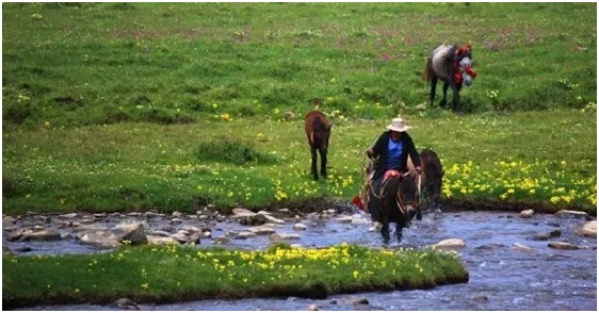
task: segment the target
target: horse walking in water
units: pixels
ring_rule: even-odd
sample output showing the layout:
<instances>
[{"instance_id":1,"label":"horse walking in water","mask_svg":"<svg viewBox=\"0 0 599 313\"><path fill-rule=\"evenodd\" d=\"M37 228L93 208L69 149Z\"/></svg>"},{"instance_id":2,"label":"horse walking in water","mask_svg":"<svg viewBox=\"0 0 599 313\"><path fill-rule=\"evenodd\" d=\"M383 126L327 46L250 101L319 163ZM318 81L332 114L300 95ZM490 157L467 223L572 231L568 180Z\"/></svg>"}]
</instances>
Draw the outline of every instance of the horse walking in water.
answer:
<instances>
[{"instance_id":1,"label":"horse walking in water","mask_svg":"<svg viewBox=\"0 0 599 313\"><path fill-rule=\"evenodd\" d=\"M470 44L459 47L456 45L442 45L436 48L429 57L423 75L426 81L431 83L430 98L430 102L432 107L435 96L437 83L439 79L444 83L443 88L443 98L438 105L445 108L446 102L446 96L448 88L451 87L453 95L453 112L461 112L462 110L459 104L460 97L459 92L464 84L469 87L477 74L472 67L473 63L472 52L472 48Z\"/></svg>"},{"instance_id":2,"label":"horse walking in water","mask_svg":"<svg viewBox=\"0 0 599 313\"><path fill-rule=\"evenodd\" d=\"M404 174L394 170L390 170L385 173L385 177L381 186L379 194L380 200L380 204L378 217L379 221L382 225L381 232L385 244L388 244L390 240L389 227L390 222L396 223L396 237L400 243L403 236L403 228L408 227L412 218L416 215L419 209L419 197L417 185L411 172Z\"/></svg>"},{"instance_id":3,"label":"horse walking in water","mask_svg":"<svg viewBox=\"0 0 599 313\"><path fill-rule=\"evenodd\" d=\"M420 154L422 172L420 177L422 194L425 195L427 208L437 208L441 199L442 181L444 174L440 160L435 152L430 149L423 149Z\"/></svg>"},{"instance_id":4,"label":"horse walking in water","mask_svg":"<svg viewBox=\"0 0 599 313\"><path fill-rule=\"evenodd\" d=\"M308 112L305 118L305 130L311 151L311 171L315 181L319 178L317 170L317 150L320 155L321 163L320 173L323 178L326 178L327 174L326 170L327 162L327 154L332 124L321 111L314 110L309 112Z\"/></svg>"}]
</instances>

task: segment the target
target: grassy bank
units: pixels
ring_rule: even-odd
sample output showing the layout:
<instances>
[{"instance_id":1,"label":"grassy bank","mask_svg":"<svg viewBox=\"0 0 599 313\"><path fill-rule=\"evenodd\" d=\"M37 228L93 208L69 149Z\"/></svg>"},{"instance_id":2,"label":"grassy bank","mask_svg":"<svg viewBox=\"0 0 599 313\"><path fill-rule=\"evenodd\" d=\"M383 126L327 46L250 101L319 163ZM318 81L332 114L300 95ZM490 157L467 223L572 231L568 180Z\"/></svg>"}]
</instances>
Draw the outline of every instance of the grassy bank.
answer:
<instances>
[{"instance_id":1,"label":"grassy bank","mask_svg":"<svg viewBox=\"0 0 599 313\"><path fill-rule=\"evenodd\" d=\"M357 192L362 180L363 152L384 129L389 120L345 120L333 117L334 123L329 156L330 174L328 181L313 181L309 174L309 152L301 120L286 122L270 119L246 118L229 121L202 121L194 124L163 126L152 124L118 124L114 125L15 131L3 133L3 213L22 214L27 211L115 211L146 210L195 212L197 207L212 203L221 208L239 206L258 207L323 197L350 200ZM441 111L437 117L408 114L403 115L414 128L410 131L419 149L430 147L439 153L445 171L443 191L446 198L543 202L561 209L578 205L593 213L596 203L596 120L595 112L563 111L473 115L459 117ZM215 161L213 152L218 152L219 159ZM236 145L224 145L231 140Z\"/></svg>"},{"instance_id":2,"label":"grassy bank","mask_svg":"<svg viewBox=\"0 0 599 313\"><path fill-rule=\"evenodd\" d=\"M439 153L445 168L444 196L456 200L534 201L560 208L574 207L596 212L596 3L474 3L470 5L436 3L185 3L177 4L155 3L4 3L3 8L3 213L70 211L118 211L145 210L194 212L197 207L215 203L222 210L238 205L252 207L290 204L316 198L351 200L360 186L364 151L393 117L400 113L414 128L411 132L419 149L430 147ZM427 101L428 87L420 76L430 50L442 42L473 43L476 70L480 73L473 86L462 91L462 101L471 114L459 117L432 107L420 112L414 107ZM308 176L309 156L302 128L302 116L317 105L335 122L330 154L331 176L327 182L314 182ZM296 115L288 121L284 118L289 111Z\"/></svg>"},{"instance_id":3,"label":"grassy bank","mask_svg":"<svg viewBox=\"0 0 599 313\"><path fill-rule=\"evenodd\" d=\"M342 244L322 249L292 249L280 244L264 251L247 252L216 248L206 249L185 248L173 246L161 247L126 248L107 254L23 257L3 257L3 308L8 309L23 306L45 305L63 303L93 303L106 304L123 297L139 302L161 303L212 298L289 297L325 298L333 294L385 290L427 288L450 283L466 283L469 275L455 255L426 250L374 250L354 245Z\"/></svg>"}]
</instances>

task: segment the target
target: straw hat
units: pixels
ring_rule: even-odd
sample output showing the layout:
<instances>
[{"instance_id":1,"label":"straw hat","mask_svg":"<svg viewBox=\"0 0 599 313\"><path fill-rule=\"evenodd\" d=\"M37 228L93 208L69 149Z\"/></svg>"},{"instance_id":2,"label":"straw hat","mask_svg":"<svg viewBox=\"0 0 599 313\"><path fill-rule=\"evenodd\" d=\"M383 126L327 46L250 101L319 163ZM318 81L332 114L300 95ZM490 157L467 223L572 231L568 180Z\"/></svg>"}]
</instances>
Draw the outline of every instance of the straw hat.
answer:
<instances>
[{"instance_id":1,"label":"straw hat","mask_svg":"<svg viewBox=\"0 0 599 313\"><path fill-rule=\"evenodd\" d=\"M411 128L410 127L406 125L404 120L401 118L393 118L391 124L387 126L387 129L390 130L400 132L404 132Z\"/></svg>"}]
</instances>

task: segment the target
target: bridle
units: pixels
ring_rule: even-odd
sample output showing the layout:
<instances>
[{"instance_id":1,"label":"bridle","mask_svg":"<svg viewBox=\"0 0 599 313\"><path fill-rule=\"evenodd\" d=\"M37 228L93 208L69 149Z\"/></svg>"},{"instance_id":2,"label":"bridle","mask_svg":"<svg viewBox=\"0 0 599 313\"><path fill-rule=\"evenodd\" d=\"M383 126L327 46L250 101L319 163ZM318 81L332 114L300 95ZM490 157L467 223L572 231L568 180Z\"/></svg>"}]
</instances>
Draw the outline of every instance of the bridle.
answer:
<instances>
[{"instance_id":1,"label":"bridle","mask_svg":"<svg viewBox=\"0 0 599 313\"><path fill-rule=\"evenodd\" d=\"M383 180L383 184L379 188L379 194L372 192L373 195L379 199L384 198L385 196L384 191L386 186L391 179L391 177L397 177L400 179L411 175L411 172L401 173L395 170L388 170L385 174ZM395 196L396 204L401 214L404 215L408 213L407 207L403 200L401 196L401 190L402 189L398 188L398 192ZM418 208L420 203L420 195L421 189L420 185L422 176L418 175L416 202L415 206ZM383 203L379 202L379 210L383 211L382 208ZM371 184L370 188L373 188Z\"/></svg>"},{"instance_id":2,"label":"bridle","mask_svg":"<svg viewBox=\"0 0 599 313\"><path fill-rule=\"evenodd\" d=\"M463 79L463 73L466 73L474 79L477 75L476 71L473 69L472 64L468 65L465 67L461 66L460 62L463 58L467 56L471 57L472 45L468 44L455 49L455 60L453 63L454 76L454 80L458 86L461 86Z\"/></svg>"}]
</instances>

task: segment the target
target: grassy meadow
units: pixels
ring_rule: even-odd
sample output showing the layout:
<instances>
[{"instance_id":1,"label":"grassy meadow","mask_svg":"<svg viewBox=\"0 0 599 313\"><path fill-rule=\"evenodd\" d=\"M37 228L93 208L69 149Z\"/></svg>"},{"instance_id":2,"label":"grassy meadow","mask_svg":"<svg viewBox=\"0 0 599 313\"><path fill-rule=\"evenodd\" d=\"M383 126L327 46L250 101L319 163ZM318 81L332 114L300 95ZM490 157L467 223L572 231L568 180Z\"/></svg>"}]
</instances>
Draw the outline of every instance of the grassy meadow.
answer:
<instances>
[{"instance_id":1,"label":"grassy meadow","mask_svg":"<svg viewBox=\"0 0 599 313\"><path fill-rule=\"evenodd\" d=\"M194 212L200 206L215 204L218 208L280 206L317 198L348 200L356 194L362 181L363 153L396 114L407 119L418 148L431 148L439 154L445 168L444 195L450 199L542 202L560 208L577 207L596 214L596 66L596 3L426 3L3 3L3 82L2 105L3 214L36 212L156 210ZM440 43L472 43L477 79L460 93L467 115L458 116L433 106L421 111L415 107L428 103L428 87L421 75L429 52ZM309 175L309 154L302 123L303 114L317 106L334 122L329 158L331 175L327 181L312 181Z\"/></svg>"}]
</instances>

